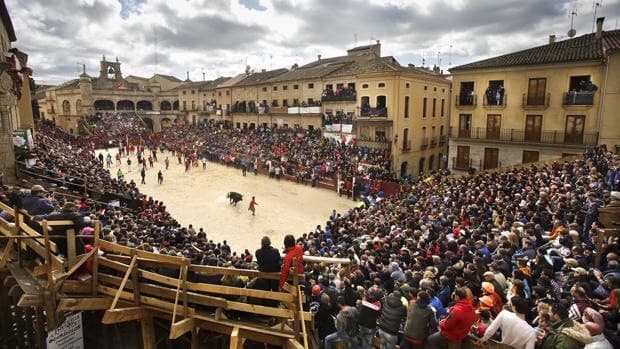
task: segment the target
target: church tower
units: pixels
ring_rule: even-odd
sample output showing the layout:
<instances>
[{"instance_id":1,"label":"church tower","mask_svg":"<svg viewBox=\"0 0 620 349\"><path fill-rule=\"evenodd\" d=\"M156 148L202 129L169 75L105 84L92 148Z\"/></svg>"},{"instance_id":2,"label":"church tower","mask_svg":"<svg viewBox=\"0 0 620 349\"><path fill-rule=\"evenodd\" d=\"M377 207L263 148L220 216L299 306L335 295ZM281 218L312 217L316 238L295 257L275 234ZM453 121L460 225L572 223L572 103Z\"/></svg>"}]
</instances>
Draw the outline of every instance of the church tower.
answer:
<instances>
[{"instance_id":1,"label":"church tower","mask_svg":"<svg viewBox=\"0 0 620 349\"><path fill-rule=\"evenodd\" d=\"M116 59L116 62L107 61L103 55L100 65L101 69L99 79L105 79L114 80L118 82L122 80L121 64L118 60L118 56Z\"/></svg>"}]
</instances>

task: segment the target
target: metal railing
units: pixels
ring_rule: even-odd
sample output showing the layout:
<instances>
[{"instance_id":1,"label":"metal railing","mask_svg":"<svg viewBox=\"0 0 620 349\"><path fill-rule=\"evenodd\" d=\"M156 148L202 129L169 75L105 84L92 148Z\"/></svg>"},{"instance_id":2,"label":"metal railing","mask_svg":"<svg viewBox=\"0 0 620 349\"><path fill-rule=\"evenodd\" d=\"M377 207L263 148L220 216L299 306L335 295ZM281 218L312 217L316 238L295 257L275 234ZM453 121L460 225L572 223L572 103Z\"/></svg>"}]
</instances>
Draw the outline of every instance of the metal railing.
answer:
<instances>
[{"instance_id":1,"label":"metal railing","mask_svg":"<svg viewBox=\"0 0 620 349\"><path fill-rule=\"evenodd\" d=\"M499 99L494 95L485 95L483 98L483 106L487 108L499 108L497 109L505 108L507 104L507 94L503 94Z\"/></svg>"},{"instance_id":2,"label":"metal railing","mask_svg":"<svg viewBox=\"0 0 620 349\"><path fill-rule=\"evenodd\" d=\"M594 92L580 92L571 91L563 93L563 105L580 105L589 106L593 105L594 101Z\"/></svg>"},{"instance_id":3,"label":"metal railing","mask_svg":"<svg viewBox=\"0 0 620 349\"><path fill-rule=\"evenodd\" d=\"M387 107L383 108L362 107L360 111L360 115L363 117L387 117L388 113L388 111Z\"/></svg>"},{"instance_id":4,"label":"metal railing","mask_svg":"<svg viewBox=\"0 0 620 349\"><path fill-rule=\"evenodd\" d=\"M522 106L525 108L545 108L549 106L550 102L550 92L542 95L530 95L524 92L522 99Z\"/></svg>"},{"instance_id":5,"label":"metal railing","mask_svg":"<svg viewBox=\"0 0 620 349\"><path fill-rule=\"evenodd\" d=\"M431 148L432 148L436 147L438 142L437 137L431 137L430 144Z\"/></svg>"},{"instance_id":6,"label":"metal railing","mask_svg":"<svg viewBox=\"0 0 620 349\"><path fill-rule=\"evenodd\" d=\"M411 150L412 148L411 144L411 140L405 140L402 145L403 151L403 152L407 152Z\"/></svg>"},{"instance_id":7,"label":"metal railing","mask_svg":"<svg viewBox=\"0 0 620 349\"><path fill-rule=\"evenodd\" d=\"M539 133L528 132L518 129L498 129L474 128L467 130L459 129L450 127L450 137L461 139L469 139L495 141L500 141L516 143L538 143L547 144L570 145L577 145L592 146L597 145L599 133L594 133L572 134L559 131L542 131Z\"/></svg>"},{"instance_id":8,"label":"metal railing","mask_svg":"<svg viewBox=\"0 0 620 349\"><path fill-rule=\"evenodd\" d=\"M473 94L462 94L455 96L455 106L460 107L464 106L469 107L475 107L477 103L477 95Z\"/></svg>"}]
</instances>

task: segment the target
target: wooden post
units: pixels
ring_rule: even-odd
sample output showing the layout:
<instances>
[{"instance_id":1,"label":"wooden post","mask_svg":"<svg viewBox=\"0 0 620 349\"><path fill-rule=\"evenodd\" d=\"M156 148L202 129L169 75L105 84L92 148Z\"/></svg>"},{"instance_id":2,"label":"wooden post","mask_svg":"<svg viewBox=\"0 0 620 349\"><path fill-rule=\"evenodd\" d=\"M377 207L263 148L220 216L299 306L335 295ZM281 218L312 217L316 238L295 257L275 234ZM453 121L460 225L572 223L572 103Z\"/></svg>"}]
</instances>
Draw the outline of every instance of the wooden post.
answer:
<instances>
[{"instance_id":1,"label":"wooden post","mask_svg":"<svg viewBox=\"0 0 620 349\"><path fill-rule=\"evenodd\" d=\"M46 253L47 276L48 283L47 288L44 292L44 300L47 323L47 328L48 332L55 328L57 324L56 311L56 292L54 283L52 261L52 256L50 246L49 233L47 220L43 220L41 223L44 233Z\"/></svg>"},{"instance_id":2,"label":"wooden post","mask_svg":"<svg viewBox=\"0 0 620 349\"><path fill-rule=\"evenodd\" d=\"M67 258L69 267L73 265L76 261L76 240L75 234L76 236L75 230L72 228L66 230Z\"/></svg>"},{"instance_id":3,"label":"wooden post","mask_svg":"<svg viewBox=\"0 0 620 349\"><path fill-rule=\"evenodd\" d=\"M183 314L185 318L187 318L189 314L188 315L189 309L189 299L187 291L188 291L187 278L188 270L192 260L184 258L183 260L183 264L181 272L182 272L183 294L184 314ZM184 266L184 271L183 269Z\"/></svg>"},{"instance_id":4,"label":"wooden post","mask_svg":"<svg viewBox=\"0 0 620 349\"><path fill-rule=\"evenodd\" d=\"M101 232L101 222L98 220L94 220L94 248L96 251L92 258L93 258L92 281L92 295L95 296L97 295L98 275L98 267L99 239L99 235Z\"/></svg>"},{"instance_id":5,"label":"wooden post","mask_svg":"<svg viewBox=\"0 0 620 349\"><path fill-rule=\"evenodd\" d=\"M300 323L303 319L299 316L301 309L298 308L301 301L301 296L298 292L299 287L299 280L297 268L296 269L297 263L297 259L295 256L292 261L292 266L291 268L293 272L293 289L294 291L290 294L296 295L299 299L293 304L294 318L294 322L293 326L295 334L296 339L299 340L301 328Z\"/></svg>"},{"instance_id":6,"label":"wooden post","mask_svg":"<svg viewBox=\"0 0 620 349\"><path fill-rule=\"evenodd\" d=\"M199 349L200 342L199 341L199 328L195 328L192 330L191 343L191 349Z\"/></svg>"},{"instance_id":7,"label":"wooden post","mask_svg":"<svg viewBox=\"0 0 620 349\"><path fill-rule=\"evenodd\" d=\"M156 349L156 339L155 332L152 315L151 315L146 312L144 318L140 321L141 325L142 340L144 349Z\"/></svg>"},{"instance_id":8,"label":"wooden post","mask_svg":"<svg viewBox=\"0 0 620 349\"><path fill-rule=\"evenodd\" d=\"M132 257L136 257L136 264L132 270L131 274L132 280L134 298L134 302L137 306L138 305L140 304L140 289L138 275L138 262L135 248L131 250Z\"/></svg>"}]
</instances>

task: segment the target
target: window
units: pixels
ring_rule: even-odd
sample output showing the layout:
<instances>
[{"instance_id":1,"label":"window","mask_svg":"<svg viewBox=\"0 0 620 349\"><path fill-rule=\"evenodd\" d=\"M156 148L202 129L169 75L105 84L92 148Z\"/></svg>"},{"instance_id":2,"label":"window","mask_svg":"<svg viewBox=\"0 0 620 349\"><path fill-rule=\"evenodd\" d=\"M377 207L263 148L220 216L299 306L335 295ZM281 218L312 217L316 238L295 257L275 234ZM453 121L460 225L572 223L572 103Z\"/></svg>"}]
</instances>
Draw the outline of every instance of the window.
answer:
<instances>
[{"instance_id":1,"label":"window","mask_svg":"<svg viewBox=\"0 0 620 349\"><path fill-rule=\"evenodd\" d=\"M542 115L526 115L525 135L524 137L525 141L535 142L539 142L541 137L542 123Z\"/></svg>"},{"instance_id":2,"label":"window","mask_svg":"<svg viewBox=\"0 0 620 349\"><path fill-rule=\"evenodd\" d=\"M425 158L420 158L419 163L419 174L422 174L424 171Z\"/></svg>"},{"instance_id":3,"label":"window","mask_svg":"<svg viewBox=\"0 0 620 349\"><path fill-rule=\"evenodd\" d=\"M275 98L272 102L272 106L275 107L279 106L278 105L278 100L276 99Z\"/></svg>"},{"instance_id":4,"label":"window","mask_svg":"<svg viewBox=\"0 0 620 349\"><path fill-rule=\"evenodd\" d=\"M268 91L267 90L267 87L263 87L262 90L264 92Z\"/></svg>"},{"instance_id":5,"label":"window","mask_svg":"<svg viewBox=\"0 0 620 349\"><path fill-rule=\"evenodd\" d=\"M307 101L308 105L313 105L314 103L314 102L313 98L308 98L308 103Z\"/></svg>"},{"instance_id":6,"label":"window","mask_svg":"<svg viewBox=\"0 0 620 349\"><path fill-rule=\"evenodd\" d=\"M484 160L483 169L489 169L496 168L498 167L499 149L497 148L485 148L484 151Z\"/></svg>"},{"instance_id":7,"label":"window","mask_svg":"<svg viewBox=\"0 0 620 349\"><path fill-rule=\"evenodd\" d=\"M338 89L342 89L344 88L344 84L342 83L338 83L337 85L336 83L336 88Z\"/></svg>"},{"instance_id":8,"label":"window","mask_svg":"<svg viewBox=\"0 0 620 349\"><path fill-rule=\"evenodd\" d=\"M409 117L409 102L410 98L409 96L405 96L404 107L404 117L407 118Z\"/></svg>"},{"instance_id":9,"label":"window","mask_svg":"<svg viewBox=\"0 0 620 349\"><path fill-rule=\"evenodd\" d=\"M293 106L297 106L299 105L299 101L296 97L294 100L293 98Z\"/></svg>"},{"instance_id":10,"label":"window","mask_svg":"<svg viewBox=\"0 0 620 349\"><path fill-rule=\"evenodd\" d=\"M386 108L386 96L377 96L376 99L376 108L378 109L382 109Z\"/></svg>"},{"instance_id":11,"label":"window","mask_svg":"<svg viewBox=\"0 0 620 349\"><path fill-rule=\"evenodd\" d=\"M568 115L566 118L565 134L564 143L571 144L579 144L583 143L583 135L585 119L585 115Z\"/></svg>"},{"instance_id":12,"label":"window","mask_svg":"<svg viewBox=\"0 0 620 349\"><path fill-rule=\"evenodd\" d=\"M409 145L408 134L408 128L404 128L403 133L403 141L402 148L405 149L403 150L410 149Z\"/></svg>"},{"instance_id":13,"label":"window","mask_svg":"<svg viewBox=\"0 0 620 349\"><path fill-rule=\"evenodd\" d=\"M442 93L445 93L445 89L442 88Z\"/></svg>"},{"instance_id":14,"label":"window","mask_svg":"<svg viewBox=\"0 0 620 349\"><path fill-rule=\"evenodd\" d=\"M230 91L228 89L226 92L226 96L229 96L230 95Z\"/></svg>"},{"instance_id":15,"label":"window","mask_svg":"<svg viewBox=\"0 0 620 349\"><path fill-rule=\"evenodd\" d=\"M288 107L288 100L287 99L283 99L283 105L284 107Z\"/></svg>"},{"instance_id":16,"label":"window","mask_svg":"<svg viewBox=\"0 0 620 349\"><path fill-rule=\"evenodd\" d=\"M182 93L184 95L188 94L187 93L187 91L183 90Z\"/></svg>"},{"instance_id":17,"label":"window","mask_svg":"<svg viewBox=\"0 0 620 349\"><path fill-rule=\"evenodd\" d=\"M378 88L385 88L385 83L381 82L382 83L378 83Z\"/></svg>"},{"instance_id":18,"label":"window","mask_svg":"<svg viewBox=\"0 0 620 349\"><path fill-rule=\"evenodd\" d=\"M424 90L427 90L428 88L428 86L424 86Z\"/></svg>"},{"instance_id":19,"label":"window","mask_svg":"<svg viewBox=\"0 0 620 349\"><path fill-rule=\"evenodd\" d=\"M196 102L194 101L192 101L192 110L196 110Z\"/></svg>"},{"instance_id":20,"label":"window","mask_svg":"<svg viewBox=\"0 0 620 349\"><path fill-rule=\"evenodd\" d=\"M432 116L435 117L436 117L436 98L433 98L432 109Z\"/></svg>"},{"instance_id":21,"label":"window","mask_svg":"<svg viewBox=\"0 0 620 349\"><path fill-rule=\"evenodd\" d=\"M427 99L425 96L423 99L423 106L422 117L426 117L427 115Z\"/></svg>"},{"instance_id":22,"label":"window","mask_svg":"<svg viewBox=\"0 0 620 349\"><path fill-rule=\"evenodd\" d=\"M277 91L278 89L278 87L277 86L273 86L273 91Z\"/></svg>"},{"instance_id":23,"label":"window","mask_svg":"<svg viewBox=\"0 0 620 349\"><path fill-rule=\"evenodd\" d=\"M308 89L313 89L314 88L314 84L312 83L308 83Z\"/></svg>"},{"instance_id":24,"label":"window","mask_svg":"<svg viewBox=\"0 0 620 349\"><path fill-rule=\"evenodd\" d=\"M410 88L410 83L405 83L405 88Z\"/></svg>"},{"instance_id":25,"label":"window","mask_svg":"<svg viewBox=\"0 0 620 349\"><path fill-rule=\"evenodd\" d=\"M527 105L545 105L546 78L533 78L529 80L527 99Z\"/></svg>"},{"instance_id":26,"label":"window","mask_svg":"<svg viewBox=\"0 0 620 349\"><path fill-rule=\"evenodd\" d=\"M571 76L570 79L569 87L569 91L573 91L573 90L578 92L587 91L586 87L590 84L591 84L591 80L590 75L585 75L581 76Z\"/></svg>"},{"instance_id":27,"label":"window","mask_svg":"<svg viewBox=\"0 0 620 349\"><path fill-rule=\"evenodd\" d=\"M218 97L219 95L221 98L222 94L220 90L218 93Z\"/></svg>"},{"instance_id":28,"label":"window","mask_svg":"<svg viewBox=\"0 0 620 349\"><path fill-rule=\"evenodd\" d=\"M466 106L464 105L469 105L473 106L474 104L475 97L474 96L474 82L470 81L468 82L461 82L460 87L460 91L458 97L458 104L456 105Z\"/></svg>"},{"instance_id":29,"label":"window","mask_svg":"<svg viewBox=\"0 0 620 349\"><path fill-rule=\"evenodd\" d=\"M333 90L333 84L326 84L325 87L326 90Z\"/></svg>"},{"instance_id":30,"label":"window","mask_svg":"<svg viewBox=\"0 0 620 349\"><path fill-rule=\"evenodd\" d=\"M470 166L470 161L469 157L470 153L470 147L468 146L457 146L457 155L455 167L457 169L468 169Z\"/></svg>"},{"instance_id":31,"label":"window","mask_svg":"<svg viewBox=\"0 0 620 349\"><path fill-rule=\"evenodd\" d=\"M434 92L438 91L437 90L436 86L435 88L434 86Z\"/></svg>"},{"instance_id":32,"label":"window","mask_svg":"<svg viewBox=\"0 0 620 349\"><path fill-rule=\"evenodd\" d=\"M492 115L487 115L487 119L486 136L487 139L499 139L500 135L501 119L501 115L496 115L490 114Z\"/></svg>"},{"instance_id":33,"label":"window","mask_svg":"<svg viewBox=\"0 0 620 349\"><path fill-rule=\"evenodd\" d=\"M187 110L187 101L183 101L183 110Z\"/></svg>"},{"instance_id":34,"label":"window","mask_svg":"<svg viewBox=\"0 0 620 349\"><path fill-rule=\"evenodd\" d=\"M349 83L348 82L347 87L353 90L355 90L355 83Z\"/></svg>"},{"instance_id":35,"label":"window","mask_svg":"<svg viewBox=\"0 0 620 349\"><path fill-rule=\"evenodd\" d=\"M362 84L362 88L365 89L366 89L370 86L367 84Z\"/></svg>"},{"instance_id":36,"label":"window","mask_svg":"<svg viewBox=\"0 0 620 349\"><path fill-rule=\"evenodd\" d=\"M194 94L195 94L195 90L191 90L191 93Z\"/></svg>"},{"instance_id":37,"label":"window","mask_svg":"<svg viewBox=\"0 0 620 349\"><path fill-rule=\"evenodd\" d=\"M298 84L294 84L293 87L294 90L296 90L300 87L299 86Z\"/></svg>"},{"instance_id":38,"label":"window","mask_svg":"<svg viewBox=\"0 0 620 349\"><path fill-rule=\"evenodd\" d=\"M468 138L470 137L471 129L471 118L472 118L471 114L460 114L459 119L459 132L458 136L461 138Z\"/></svg>"},{"instance_id":39,"label":"window","mask_svg":"<svg viewBox=\"0 0 620 349\"><path fill-rule=\"evenodd\" d=\"M445 99L441 99L441 108L440 115L442 118L445 114L444 112L445 110Z\"/></svg>"},{"instance_id":40,"label":"window","mask_svg":"<svg viewBox=\"0 0 620 349\"><path fill-rule=\"evenodd\" d=\"M288 85L283 85L283 90L288 90Z\"/></svg>"}]
</instances>

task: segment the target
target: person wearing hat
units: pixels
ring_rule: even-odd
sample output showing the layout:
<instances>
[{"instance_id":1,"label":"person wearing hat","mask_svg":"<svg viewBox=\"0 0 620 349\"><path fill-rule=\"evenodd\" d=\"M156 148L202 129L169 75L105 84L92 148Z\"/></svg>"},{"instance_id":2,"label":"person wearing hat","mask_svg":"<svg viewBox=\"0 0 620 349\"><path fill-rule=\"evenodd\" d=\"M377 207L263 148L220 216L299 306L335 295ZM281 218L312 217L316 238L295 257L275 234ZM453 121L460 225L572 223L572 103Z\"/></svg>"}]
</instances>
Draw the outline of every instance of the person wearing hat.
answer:
<instances>
[{"instance_id":1,"label":"person wearing hat","mask_svg":"<svg viewBox=\"0 0 620 349\"><path fill-rule=\"evenodd\" d=\"M52 213L54 211L54 207L51 201L47 196L47 191L40 185L33 185L31 189L30 195L22 199L21 204L21 208L25 209L29 214L33 216L38 215L44 215Z\"/></svg>"},{"instance_id":2,"label":"person wearing hat","mask_svg":"<svg viewBox=\"0 0 620 349\"><path fill-rule=\"evenodd\" d=\"M488 296L492 299L492 303L490 306L490 311L493 318L502 310L503 306L503 302L501 298L495 291L493 284L486 282L482 282L482 291L484 296Z\"/></svg>"}]
</instances>

